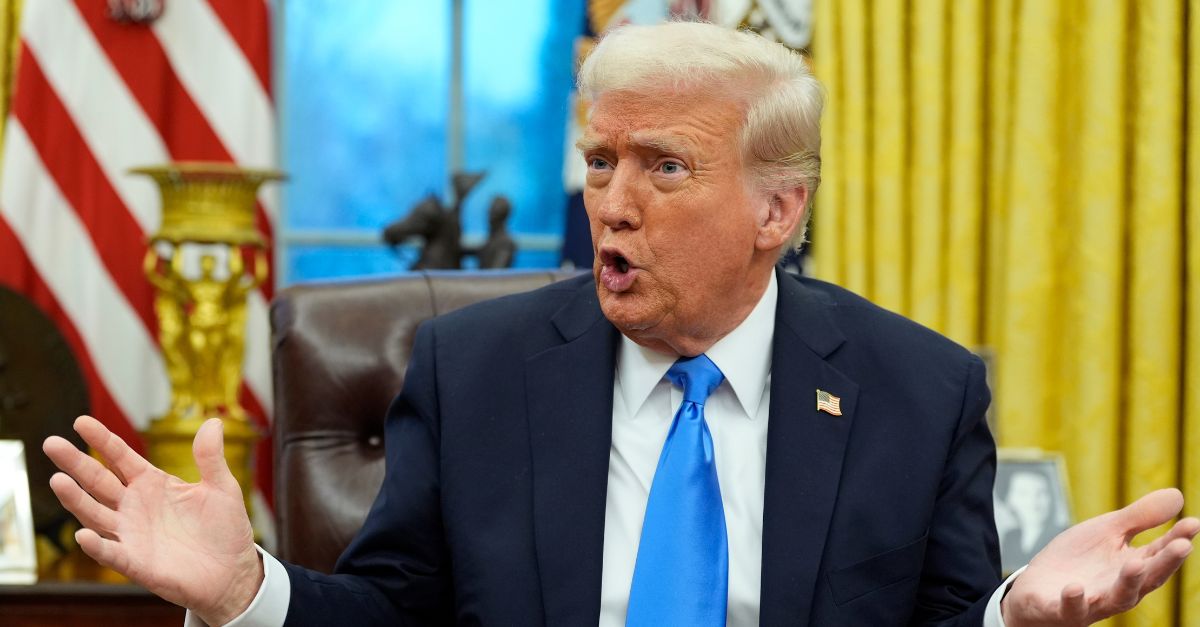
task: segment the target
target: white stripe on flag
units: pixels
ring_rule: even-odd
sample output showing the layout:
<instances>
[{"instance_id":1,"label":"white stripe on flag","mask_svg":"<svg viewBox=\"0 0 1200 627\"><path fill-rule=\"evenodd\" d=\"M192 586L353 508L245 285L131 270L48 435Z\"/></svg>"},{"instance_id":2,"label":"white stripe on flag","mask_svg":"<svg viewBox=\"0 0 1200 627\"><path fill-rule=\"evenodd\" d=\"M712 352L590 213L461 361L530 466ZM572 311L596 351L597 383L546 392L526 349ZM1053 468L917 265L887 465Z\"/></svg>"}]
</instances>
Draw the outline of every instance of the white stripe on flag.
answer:
<instances>
[{"instance_id":1,"label":"white stripe on flag","mask_svg":"<svg viewBox=\"0 0 1200 627\"><path fill-rule=\"evenodd\" d=\"M238 45L205 0L172 0L161 18L155 22L153 28L178 78L210 123L217 135L238 163L247 167L269 167L275 163L273 128L274 116L273 107L256 74Z\"/></svg>"},{"instance_id":2,"label":"white stripe on flag","mask_svg":"<svg viewBox=\"0 0 1200 627\"><path fill-rule=\"evenodd\" d=\"M268 305L261 291L256 290L247 295L247 326L245 335L244 374L245 382L261 405L269 421L273 415L273 405L270 345L271 337L269 321Z\"/></svg>"},{"instance_id":3,"label":"white stripe on flag","mask_svg":"<svg viewBox=\"0 0 1200 627\"><path fill-rule=\"evenodd\" d=\"M171 159L157 131L105 54L74 4L66 0L39 0L27 7L26 19L22 23L23 36L37 58L47 79L66 109L110 183L145 233L155 232L160 222L161 198L155 186L146 179L131 175L126 171L131 167L164 163ZM15 180L5 178L5 185L12 186Z\"/></svg>"},{"instance_id":4,"label":"white stripe on flag","mask_svg":"<svg viewBox=\"0 0 1200 627\"><path fill-rule=\"evenodd\" d=\"M23 243L32 262L66 314L72 320L96 367L98 375L124 413L138 429L145 428L150 418L165 412L169 399L169 387L160 353L144 325L112 281L82 225L42 163L21 124L15 117L10 117L5 135L2 180L7 181L0 189L0 212Z\"/></svg>"}]
</instances>

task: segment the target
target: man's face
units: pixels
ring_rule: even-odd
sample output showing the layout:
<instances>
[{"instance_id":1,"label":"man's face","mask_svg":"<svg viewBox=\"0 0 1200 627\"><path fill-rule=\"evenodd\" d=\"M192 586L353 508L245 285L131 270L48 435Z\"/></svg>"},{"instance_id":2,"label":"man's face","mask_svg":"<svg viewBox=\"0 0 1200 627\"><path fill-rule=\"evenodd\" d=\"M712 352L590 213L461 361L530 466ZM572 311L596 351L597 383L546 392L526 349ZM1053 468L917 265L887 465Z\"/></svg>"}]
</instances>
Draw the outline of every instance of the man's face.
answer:
<instances>
[{"instance_id":1,"label":"man's face","mask_svg":"<svg viewBox=\"0 0 1200 627\"><path fill-rule=\"evenodd\" d=\"M767 212L768 197L753 190L747 179L738 137L744 109L734 101L687 93L634 94L629 92L609 92L599 98L580 146L589 168L584 196L596 256L594 271L600 303L606 317L631 339L657 350L686 354L701 352L734 327L750 312L765 287L776 251L764 252L755 244Z\"/></svg>"},{"instance_id":2,"label":"man's face","mask_svg":"<svg viewBox=\"0 0 1200 627\"><path fill-rule=\"evenodd\" d=\"M1039 524L1049 519L1052 505L1050 490L1047 479L1039 474L1024 472L1017 472L1011 477L1008 495L1008 503L1021 521L1023 525L1034 524Z\"/></svg>"}]
</instances>

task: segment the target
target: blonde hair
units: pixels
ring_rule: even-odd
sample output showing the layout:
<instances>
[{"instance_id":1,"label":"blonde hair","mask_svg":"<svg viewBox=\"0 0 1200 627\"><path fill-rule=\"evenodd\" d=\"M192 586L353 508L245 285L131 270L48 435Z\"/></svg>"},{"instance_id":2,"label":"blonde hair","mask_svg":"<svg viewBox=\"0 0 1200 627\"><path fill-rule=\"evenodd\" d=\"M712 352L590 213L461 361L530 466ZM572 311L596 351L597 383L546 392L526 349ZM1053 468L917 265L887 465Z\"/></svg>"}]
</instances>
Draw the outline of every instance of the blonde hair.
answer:
<instances>
[{"instance_id":1,"label":"blonde hair","mask_svg":"<svg viewBox=\"0 0 1200 627\"><path fill-rule=\"evenodd\" d=\"M822 89L801 55L751 32L738 31L700 22L670 22L651 26L624 25L608 31L579 69L579 92L593 101L605 92L625 90L708 89L731 94L745 103L745 120L739 137L750 171L760 189L772 192L804 187L809 193L802 220L784 251L800 247L805 241L812 200L820 179L820 141L819 120L823 103Z\"/></svg>"}]
</instances>

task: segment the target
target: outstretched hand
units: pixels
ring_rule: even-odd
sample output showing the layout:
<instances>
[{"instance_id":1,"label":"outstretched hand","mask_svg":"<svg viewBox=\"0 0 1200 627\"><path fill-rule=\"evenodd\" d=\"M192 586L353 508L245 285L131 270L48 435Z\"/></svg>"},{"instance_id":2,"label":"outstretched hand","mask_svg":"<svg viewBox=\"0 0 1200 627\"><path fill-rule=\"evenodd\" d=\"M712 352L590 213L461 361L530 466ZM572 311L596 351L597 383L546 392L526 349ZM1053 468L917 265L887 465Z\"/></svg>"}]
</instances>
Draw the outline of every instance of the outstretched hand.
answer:
<instances>
[{"instance_id":1,"label":"outstretched hand","mask_svg":"<svg viewBox=\"0 0 1200 627\"><path fill-rule=\"evenodd\" d=\"M1129 542L1139 533L1166 523L1179 514L1183 506L1183 495L1174 488L1155 491L1121 509L1085 521L1066 530L1051 541L1016 579L1002 604L1003 620L1008 627L1074 626L1087 625L1131 609L1145 596L1165 583L1180 567L1192 549L1192 540L1200 530L1200 519L1183 518L1160 538L1142 547L1132 547Z\"/></svg>"},{"instance_id":2,"label":"outstretched hand","mask_svg":"<svg viewBox=\"0 0 1200 627\"><path fill-rule=\"evenodd\" d=\"M190 484L151 465L99 422L85 415L77 419L73 428L105 459L106 467L57 435L45 440L43 450L62 471L51 478L50 486L62 503L84 526L76 534L76 541L89 556L167 600L191 609L209 625L221 625L240 614L251 602L263 580L263 566L254 546L251 526L240 489L223 457L223 431L220 419L205 421L194 440L193 452L201 477L200 483Z\"/></svg>"}]
</instances>

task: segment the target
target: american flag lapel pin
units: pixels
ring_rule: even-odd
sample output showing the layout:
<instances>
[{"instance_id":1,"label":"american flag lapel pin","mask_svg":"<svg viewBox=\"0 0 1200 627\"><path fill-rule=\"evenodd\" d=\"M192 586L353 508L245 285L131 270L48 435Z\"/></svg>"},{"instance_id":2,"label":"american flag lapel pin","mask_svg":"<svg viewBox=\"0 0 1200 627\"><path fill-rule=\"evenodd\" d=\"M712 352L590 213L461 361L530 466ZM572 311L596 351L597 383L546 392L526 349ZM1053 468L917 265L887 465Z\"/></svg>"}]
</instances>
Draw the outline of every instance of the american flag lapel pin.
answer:
<instances>
[{"instance_id":1,"label":"american flag lapel pin","mask_svg":"<svg viewBox=\"0 0 1200 627\"><path fill-rule=\"evenodd\" d=\"M827 413L834 416L841 416L842 414L840 407L841 398L821 389L816 389L816 409Z\"/></svg>"}]
</instances>

